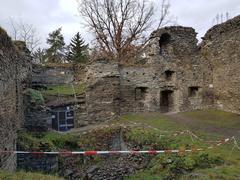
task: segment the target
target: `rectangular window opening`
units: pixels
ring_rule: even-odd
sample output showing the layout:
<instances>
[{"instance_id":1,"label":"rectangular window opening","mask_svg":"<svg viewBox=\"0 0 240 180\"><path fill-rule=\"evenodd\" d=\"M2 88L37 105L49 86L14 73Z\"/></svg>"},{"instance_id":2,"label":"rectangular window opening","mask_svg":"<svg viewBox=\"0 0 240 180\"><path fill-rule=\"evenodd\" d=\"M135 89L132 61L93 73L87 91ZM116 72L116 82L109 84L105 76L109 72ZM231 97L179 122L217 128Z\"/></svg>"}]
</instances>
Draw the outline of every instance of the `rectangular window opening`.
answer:
<instances>
[{"instance_id":1,"label":"rectangular window opening","mask_svg":"<svg viewBox=\"0 0 240 180\"><path fill-rule=\"evenodd\" d=\"M165 70L165 77L167 81L169 81L173 80L174 71L167 70L166 72Z\"/></svg>"},{"instance_id":2,"label":"rectangular window opening","mask_svg":"<svg viewBox=\"0 0 240 180\"><path fill-rule=\"evenodd\" d=\"M144 100L145 98L145 94L146 96L147 90L149 88L145 87L139 87L135 88L135 100Z\"/></svg>"},{"instance_id":3,"label":"rectangular window opening","mask_svg":"<svg viewBox=\"0 0 240 180\"><path fill-rule=\"evenodd\" d=\"M200 88L196 86L192 86L194 87L189 87L189 97L197 97L199 92L199 90Z\"/></svg>"}]
</instances>

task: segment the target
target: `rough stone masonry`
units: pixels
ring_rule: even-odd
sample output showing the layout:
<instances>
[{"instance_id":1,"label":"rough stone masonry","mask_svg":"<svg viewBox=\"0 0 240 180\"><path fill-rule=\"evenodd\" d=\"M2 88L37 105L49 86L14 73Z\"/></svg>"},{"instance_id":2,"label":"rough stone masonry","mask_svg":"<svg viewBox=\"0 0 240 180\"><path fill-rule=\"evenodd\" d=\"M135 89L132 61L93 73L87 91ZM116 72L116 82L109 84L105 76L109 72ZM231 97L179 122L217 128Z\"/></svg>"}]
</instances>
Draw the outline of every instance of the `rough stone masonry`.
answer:
<instances>
[{"instance_id":1,"label":"rough stone masonry","mask_svg":"<svg viewBox=\"0 0 240 180\"><path fill-rule=\"evenodd\" d=\"M24 124L24 120L23 92L27 83L27 79L28 75L31 70L30 56L28 56L28 52L26 48L25 43L21 42L12 42L10 38L4 30L0 27L0 103L0 151L12 151L16 149L17 130ZM16 167L16 156L12 154L0 154L0 168L3 169L14 170Z\"/></svg>"},{"instance_id":2,"label":"rough stone masonry","mask_svg":"<svg viewBox=\"0 0 240 180\"><path fill-rule=\"evenodd\" d=\"M131 112L176 112L207 108L211 107L233 112L240 113L240 15L228 21L215 26L208 31L200 44L197 44L196 33L194 29L189 27L175 26L162 28L155 31L151 34L148 45L144 49L134 66L121 65L107 60L95 61L87 67L86 79L88 86L86 92L86 99L84 102L84 116L82 119L85 125L92 124L108 120L114 119L123 114ZM27 84L27 78L31 68L30 58L23 42L18 42L13 43L5 31L0 28L0 136L0 150L11 151L16 149L16 131L23 125L24 117L23 94L25 88ZM16 157L12 154L0 154L0 168L12 170L15 168Z\"/></svg>"},{"instance_id":3,"label":"rough stone masonry","mask_svg":"<svg viewBox=\"0 0 240 180\"><path fill-rule=\"evenodd\" d=\"M94 62L88 66L86 75L88 84L86 95L86 99L87 123L92 124L110 119L113 119L120 115L131 112L177 112L208 108L215 108L240 114L240 15L226 22L215 26L210 29L203 38L203 40L198 46L195 29L189 27L175 26L162 28L157 30L152 33L148 44L137 61L142 63L131 66L122 65L106 60L101 60Z\"/></svg>"}]
</instances>

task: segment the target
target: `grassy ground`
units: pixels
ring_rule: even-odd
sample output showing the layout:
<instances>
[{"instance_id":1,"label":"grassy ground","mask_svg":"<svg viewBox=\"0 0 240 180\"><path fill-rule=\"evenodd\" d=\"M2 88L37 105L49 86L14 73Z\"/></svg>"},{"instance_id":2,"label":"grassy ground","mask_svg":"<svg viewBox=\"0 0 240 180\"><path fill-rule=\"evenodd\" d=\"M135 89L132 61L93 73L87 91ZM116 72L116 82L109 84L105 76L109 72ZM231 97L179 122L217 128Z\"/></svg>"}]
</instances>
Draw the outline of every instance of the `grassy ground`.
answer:
<instances>
[{"instance_id":1,"label":"grassy ground","mask_svg":"<svg viewBox=\"0 0 240 180\"><path fill-rule=\"evenodd\" d=\"M18 146L20 150L43 151L56 151L66 149L66 148L71 149L77 149L78 145L79 137L67 133L65 134L54 132L39 133L19 132L18 135Z\"/></svg>"},{"instance_id":2,"label":"grassy ground","mask_svg":"<svg viewBox=\"0 0 240 180\"><path fill-rule=\"evenodd\" d=\"M238 114L230 113L213 109L208 109L210 110L199 111L195 111L183 113L182 114L188 117L202 122L203 125L207 124L212 125L213 125L216 127L227 128L240 129L240 115Z\"/></svg>"},{"instance_id":3,"label":"grassy ground","mask_svg":"<svg viewBox=\"0 0 240 180\"><path fill-rule=\"evenodd\" d=\"M32 179L37 180L62 180L62 178L57 177L48 175L44 175L39 173L33 173L21 171L14 173L2 171L0 171L0 179L3 180L34 180Z\"/></svg>"},{"instance_id":4,"label":"grassy ground","mask_svg":"<svg viewBox=\"0 0 240 180\"><path fill-rule=\"evenodd\" d=\"M191 130L200 137L206 139L216 140L220 138L226 137L226 132L231 131L231 134L235 135L237 141L240 142L239 134L240 126L240 117L239 115L216 110L206 110L204 111L199 111L180 113L176 115L164 115L157 113L130 114L123 116L120 120L120 122L125 123L133 122L146 124L146 128L149 125L160 130L158 133L168 131L170 135L172 131ZM223 159L225 163L214 166L210 166L206 168L200 168L196 166L192 170L187 173L181 173L183 174L176 179L240 179L240 149L234 148L233 141L213 149L204 151L210 157L219 157ZM144 170L142 170L127 179L164 179L168 176L166 174L166 169L162 168L162 162L160 159L164 156L160 155L155 157L153 161L159 161L159 164L151 165ZM165 140L167 144L171 144L172 148L200 148L207 148L208 144L201 142L195 139L192 143L190 138L186 136L176 136L174 142L169 136L169 140ZM146 139L153 140L158 142L159 138L154 140L154 137L150 134L154 133L154 129L149 132L130 132L129 136L136 141L146 141ZM188 163L189 160L183 159L180 163ZM167 166L168 170L167 173L171 172L171 167ZM194 159L190 158L190 163ZM169 173L168 177L171 177ZM163 138L161 142L163 142Z\"/></svg>"},{"instance_id":5,"label":"grassy ground","mask_svg":"<svg viewBox=\"0 0 240 180\"><path fill-rule=\"evenodd\" d=\"M84 92L85 90L85 84L84 83L80 84L74 85L74 89L71 84L65 85L50 85L46 88L48 89L41 92L45 95L59 95L57 94L64 95L74 95L74 92L76 92L76 94L80 94Z\"/></svg>"},{"instance_id":6,"label":"grassy ground","mask_svg":"<svg viewBox=\"0 0 240 180\"><path fill-rule=\"evenodd\" d=\"M226 137L230 134L235 136L239 145L240 143L240 127L239 123L240 119L240 115L214 110L206 110L204 111L184 112L184 113L164 115L159 113L150 113L130 114L123 116L117 121L109 122L112 124L122 124L129 125L123 132L125 142L136 145L141 149L149 150L150 148L159 150L166 149L178 149L182 150L189 149L203 148L204 151L197 153L182 153L177 155L167 154L154 156L154 157L146 168L138 171L132 176L125 178L130 180L149 179L179 179L183 180L188 179L236 179L240 179L240 149L235 148L233 141L227 143L212 149L207 149L211 144L201 141L186 134L184 135L172 136L177 131L189 130L205 140L218 140ZM19 144L22 150L27 150L41 147L45 147L45 150L57 150L62 149L79 150L102 150L106 149L102 142L107 142L107 137L112 135L111 130L107 128L100 131L97 130L93 133L81 135L76 133L70 134L55 133L29 134L23 133L19 135ZM129 126L134 123L141 124L141 126ZM102 125L97 125L93 128L100 128Z\"/></svg>"}]
</instances>

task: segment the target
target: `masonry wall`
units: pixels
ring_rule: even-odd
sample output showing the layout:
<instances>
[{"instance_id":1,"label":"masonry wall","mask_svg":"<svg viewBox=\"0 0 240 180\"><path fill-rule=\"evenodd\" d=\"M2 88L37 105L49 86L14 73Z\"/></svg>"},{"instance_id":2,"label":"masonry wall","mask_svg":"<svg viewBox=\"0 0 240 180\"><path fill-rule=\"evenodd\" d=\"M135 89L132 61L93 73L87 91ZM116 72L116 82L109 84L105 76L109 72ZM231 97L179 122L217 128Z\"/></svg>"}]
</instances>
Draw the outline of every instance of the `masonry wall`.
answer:
<instances>
[{"instance_id":1,"label":"masonry wall","mask_svg":"<svg viewBox=\"0 0 240 180\"><path fill-rule=\"evenodd\" d=\"M120 89L120 112L121 114L125 114L131 112L135 112L154 111L159 110L159 98L158 93L159 89L158 84L158 79L156 74L153 68L149 67L121 67L120 69L121 79L120 84L121 82Z\"/></svg>"},{"instance_id":2,"label":"masonry wall","mask_svg":"<svg viewBox=\"0 0 240 180\"><path fill-rule=\"evenodd\" d=\"M31 74L32 68L30 52L27 48L25 42L19 41L13 41L14 47L16 51L15 60L15 72L16 76L15 80L16 94L16 101L17 105L16 106L16 112L18 120L17 121L17 127L18 129L24 126L25 122L25 112L27 108L27 105L25 99L25 95L26 89L30 87L31 81Z\"/></svg>"},{"instance_id":3,"label":"masonry wall","mask_svg":"<svg viewBox=\"0 0 240 180\"><path fill-rule=\"evenodd\" d=\"M4 151L11 151L16 149L16 127L18 123L16 120L17 115L16 112L16 107L17 103L16 99L15 68L15 59L14 55L16 54L15 50L10 38L7 35L5 31L0 28L0 102L1 100L0 107L0 149ZM11 170L15 169L16 159L15 155L9 154L0 154L0 168L5 169Z\"/></svg>"},{"instance_id":4,"label":"masonry wall","mask_svg":"<svg viewBox=\"0 0 240 180\"><path fill-rule=\"evenodd\" d=\"M215 26L208 31L204 37L201 46L201 52L202 58L212 63L213 77L214 101L215 107L224 110L232 112L240 113L240 51L240 16L238 16L222 24Z\"/></svg>"},{"instance_id":5,"label":"masonry wall","mask_svg":"<svg viewBox=\"0 0 240 180\"><path fill-rule=\"evenodd\" d=\"M32 80L33 84L69 84L73 82L74 80L74 72L70 67L58 66L54 67L50 67L46 66L46 67L39 65L34 65L33 69Z\"/></svg>"},{"instance_id":6,"label":"masonry wall","mask_svg":"<svg viewBox=\"0 0 240 180\"><path fill-rule=\"evenodd\" d=\"M19 154L17 155L17 159L18 169L20 169L26 171L34 171L43 172L48 174L55 173L58 171L58 157L55 155L46 155L40 154L42 155L23 154Z\"/></svg>"},{"instance_id":7,"label":"masonry wall","mask_svg":"<svg viewBox=\"0 0 240 180\"><path fill-rule=\"evenodd\" d=\"M196 33L194 29L186 27L177 26L175 27L168 27L157 31L152 34L151 38L156 48L155 52L153 57L149 56L150 62L154 64L158 64L157 68L160 73L161 79L160 85L162 90L167 89L173 90L175 98L174 97L175 111L184 111L204 108L203 100L206 89L205 84L211 83L211 78L209 79L205 78L206 74L203 73L203 71L206 67L201 60L198 54L198 49L197 44ZM165 72L170 70L174 72L172 80L167 80L166 76L164 77ZM163 38L164 34L168 34L170 37L169 41L161 46L162 36ZM199 89L195 96L190 96L190 89L195 87Z\"/></svg>"},{"instance_id":8,"label":"masonry wall","mask_svg":"<svg viewBox=\"0 0 240 180\"><path fill-rule=\"evenodd\" d=\"M94 62L87 67L87 78L91 85L87 90L86 108L88 117L102 121L113 118L109 113L114 110L104 105L104 98L117 99L118 104L113 101L108 101L118 115L134 112L145 112L149 111L156 112L179 112L210 108L217 108L227 111L240 113L240 102L239 98L240 88L239 84L240 80L240 61L239 63L240 55L240 16L239 16L227 22L216 26L209 30L203 39L201 44L197 45L196 31L192 28L179 26L166 27L155 31L151 34L149 42L136 62L141 62L132 66L120 65L103 61ZM111 83L119 85L112 88Z\"/></svg>"},{"instance_id":9,"label":"masonry wall","mask_svg":"<svg viewBox=\"0 0 240 180\"><path fill-rule=\"evenodd\" d=\"M87 82L88 86L86 92L86 104L87 120L88 124L92 124L97 123L108 120L111 120L119 116L119 89L120 85L119 72L118 65L113 63L109 63L105 61L100 61L93 64L88 67L88 71L86 76L87 78Z\"/></svg>"},{"instance_id":10,"label":"masonry wall","mask_svg":"<svg viewBox=\"0 0 240 180\"><path fill-rule=\"evenodd\" d=\"M0 28L0 103L0 151L12 151L16 150L17 130L23 125L24 121L24 113L23 96L23 92L26 86L27 82L27 77L31 67L29 62L30 60L25 51L22 51L26 44L19 42L13 43L10 38L4 30ZM0 169L13 170L16 168L16 156L12 154L0 154Z\"/></svg>"},{"instance_id":11,"label":"masonry wall","mask_svg":"<svg viewBox=\"0 0 240 180\"><path fill-rule=\"evenodd\" d=\"M207 104L212 105L212 101L204 101L205 97L207 91L212 91L207 88L212 82L212 74L204 73L209 71L208 66L206 66L207 62L201 59L199 53L197 44L196 33L194 29L186 27L177 26L160 29L152 33L149 43L144 52L144 58L147 60L145 64L130 66L119 65L116 63L110 63L106 61L100 61L92 63L88 68L87 76L89 84L87 91L87 114L90 119L104 120L112 118L111 114L116 112L120 115L132 112L172 112L187 111L197 109L203 109Z\"/></svg>"}]
</instances>

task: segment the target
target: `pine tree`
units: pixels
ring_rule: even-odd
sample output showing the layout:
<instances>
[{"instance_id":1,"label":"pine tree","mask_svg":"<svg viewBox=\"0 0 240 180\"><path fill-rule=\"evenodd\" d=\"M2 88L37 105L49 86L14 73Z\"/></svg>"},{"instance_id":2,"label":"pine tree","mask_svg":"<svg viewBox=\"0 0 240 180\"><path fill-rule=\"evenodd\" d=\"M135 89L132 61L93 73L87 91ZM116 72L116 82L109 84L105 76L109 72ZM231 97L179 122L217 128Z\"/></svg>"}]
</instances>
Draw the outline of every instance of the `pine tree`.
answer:
<instances>
[{"instance_id":1,"label":"pine tree","mask_svg":"<svg viewBox=\"0 0 240 180\"><path fill-rule=\"evenodd\" d=\"M85 45L85 42L81 36L79 32L72 38L72 39L69 46L68 61L75 63L86 63L88 59L88 55L87 54L88 45Z\"/></svg>"},{"instance_id":2,"label":"pine tree","mask_svg":"<svg viewBox=\"0 0 240 180\"><path fill-rule=\"evenodd\" d=\"M49 34L49 36L47 40L47 45L48 43L50 47L46 50L48 61L48 62L61 63L64 61L65 51L65 44L63 35L61 33L62 28L58 28L58 29Z\"/></svg>"},{"instance_id":3,"label":"pine tree","mask_svg":"<svg viewBox=\"0 0 240 180\"><path fill-rule=\"evenodd\" d=\"M42 64L45 63L46 55L46 53L44 49L39 48L34 52L32 54L35 64L36 62L37 64L40 63Z\"/></svg>"}]
</instances>

